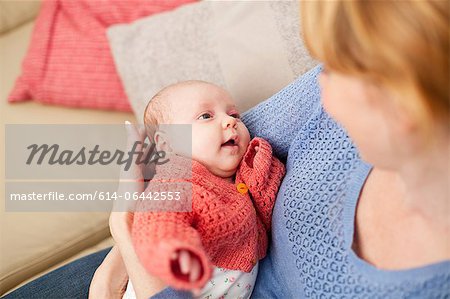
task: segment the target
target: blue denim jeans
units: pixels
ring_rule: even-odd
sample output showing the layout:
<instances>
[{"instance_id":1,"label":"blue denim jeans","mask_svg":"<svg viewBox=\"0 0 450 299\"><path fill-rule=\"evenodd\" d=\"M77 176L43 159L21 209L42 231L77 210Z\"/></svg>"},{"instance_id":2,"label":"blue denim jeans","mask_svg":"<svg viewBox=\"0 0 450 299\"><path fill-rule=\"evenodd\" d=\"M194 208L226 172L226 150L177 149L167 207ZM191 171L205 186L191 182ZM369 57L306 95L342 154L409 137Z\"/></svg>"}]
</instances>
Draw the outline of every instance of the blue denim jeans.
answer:
<instances>
[{"instance_id":1,"label":"blue denim jeans","mask_svg":"<svg viewBox=\"0 0 450 299\"><path fill-rule=\"evenodd\" d=\"M5 299L21 298L26 299L34 299L53 298L57 299L68 298L88 298L88 294L90 283L96 270L105 258L110 249L109 248L79 259L53 271L23 286L9 294L0 298ZM166 299L164 298L183 299L192 298L191 293L178 291L168 288L164 290L151 298L154 299Z\"/></svg>"}]
</instances>

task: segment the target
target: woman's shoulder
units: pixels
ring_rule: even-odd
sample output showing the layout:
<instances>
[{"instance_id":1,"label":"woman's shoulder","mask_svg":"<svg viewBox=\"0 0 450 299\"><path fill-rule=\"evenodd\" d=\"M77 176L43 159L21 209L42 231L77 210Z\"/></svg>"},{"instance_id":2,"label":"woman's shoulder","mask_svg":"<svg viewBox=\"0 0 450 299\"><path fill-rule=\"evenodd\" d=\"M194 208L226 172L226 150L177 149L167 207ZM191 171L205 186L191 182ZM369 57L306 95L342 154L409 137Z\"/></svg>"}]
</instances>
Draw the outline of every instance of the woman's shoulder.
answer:
<instances>
[{"instance_id":1,"label":"woman's shoulder","mask_svg":"<svg viewBox=\"0 0 450 299\"><path fill-rule=\"evenodd\" d=\"M311 115L308 121L297 131L289 149L291 160L299 161L309 157L309 160L314 161L318 163L326 161L340 161L345 160L354 162L359 161L359 154L356 147L344 128L331 117L324 109L321 104ZM316 159L312 159L314 156Z\"/></svg>"},{"instance_id":2,"label":"woman's shoulder","mask_svg":"<svg viewBox=\"0 0 450 299\"><path fill-rule=\"evenodd\" d=\"M318 77L322 69L322 66L317 66L301 76L268 99L243 114L242 120L246 125L252 135L262 137L269 141L273 148L276 155L284 160L288 149L294 137L297 133L308 121L312 117L320 111L321 104L320 97L320 88L318 82Z\"/></svg>"},{"instance_id":3,"label":"woman's shoulder","mask_svg":"<svg viewBox=\"0 0 450 299\"><path fill-rule=\"evenodd\" d=\"M348 297L377 297L396 298L409 297L408 293L412 291L422 295L416 297L432 298L442 296L443 287L439 287L439 292L433 294L433 288L425 287L429 284L444 286L449 284L448 270L438 270L434 268L426 272L430 275L424 280L423 271L419 271L420 275L413 275L409 272L392 275L377 269L370 271L353 253L351 246L353 236L355 209L360 192L371 167L361 159L357 150L344 129L322 110L315 115L299 130L290 147L287 162L287 173L277 198L273 216L272 248L277 248L269 252L270 262L261 263L260 271L273 273L272 276L262 275L256 286L255 295L269 295L274 289L283 291L286 297L328 297L332 295ZM268 281L277 281L270 286Z\"/></svg>"}]
</instances>

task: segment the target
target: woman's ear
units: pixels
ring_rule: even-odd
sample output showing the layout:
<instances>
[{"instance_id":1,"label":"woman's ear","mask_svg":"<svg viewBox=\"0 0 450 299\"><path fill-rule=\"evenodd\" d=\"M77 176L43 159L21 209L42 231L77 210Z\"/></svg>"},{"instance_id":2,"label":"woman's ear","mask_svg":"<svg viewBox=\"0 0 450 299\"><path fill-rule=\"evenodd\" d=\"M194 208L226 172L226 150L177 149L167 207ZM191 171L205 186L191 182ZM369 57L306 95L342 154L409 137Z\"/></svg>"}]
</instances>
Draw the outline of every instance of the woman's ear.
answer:
<instances>
[{"instance_id":1,"label":"woman's ear","mask_svg":"<svg viewBox=\"0 0 450 299\"><path fill-rule=\"evenodd\" d=\"M173 152L172 148L171 148L169 140L167 134L164 132L159 130L155 132L154 137L154 138L156 149L158 152L163 151L167 153Z\"/></svg>"}]
</instances>

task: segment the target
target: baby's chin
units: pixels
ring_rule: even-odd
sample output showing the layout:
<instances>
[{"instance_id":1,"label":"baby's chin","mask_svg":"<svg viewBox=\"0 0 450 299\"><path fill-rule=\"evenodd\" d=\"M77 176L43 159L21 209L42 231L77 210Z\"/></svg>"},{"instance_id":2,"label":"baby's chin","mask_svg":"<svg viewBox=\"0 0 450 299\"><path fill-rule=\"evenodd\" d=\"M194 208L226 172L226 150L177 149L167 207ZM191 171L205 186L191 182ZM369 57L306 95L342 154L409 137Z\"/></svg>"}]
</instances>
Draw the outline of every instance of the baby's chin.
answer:
<instances>
[{"instance_id":1,"label":"baby's chin","mask_svg":"<svg viewBox=\"0 0 450 299\"><path fill-rule=\"evenodd\" d=\"M234 177L239 167L242 158L236 157L224 157L226 158L220 156L213 159L201 159L204 157L196 157L195 154L192 158L200 163L208 169L214 175L225 179Z\"/></svg>"},{"instance_id":2,"label":"baby's chin","mask_svg":"<svg viewBox=\"0 0 450 299\"><path fill-rule=\"evenodd\" d=\"M236 173L239 164L232 167L225 167L227 168L219 167L210 167L206 166L209 171L213 174L219 177L226 179L233 178Z\"/></svg>"}]
</instances>

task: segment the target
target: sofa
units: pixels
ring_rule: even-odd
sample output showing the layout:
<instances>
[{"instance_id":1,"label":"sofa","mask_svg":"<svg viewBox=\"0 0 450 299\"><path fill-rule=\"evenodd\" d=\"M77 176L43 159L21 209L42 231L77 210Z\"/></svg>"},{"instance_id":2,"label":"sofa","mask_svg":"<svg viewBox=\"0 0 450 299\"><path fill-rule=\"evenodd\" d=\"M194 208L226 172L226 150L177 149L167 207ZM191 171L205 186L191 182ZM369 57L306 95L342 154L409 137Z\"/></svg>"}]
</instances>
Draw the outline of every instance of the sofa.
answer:
<instances>
[{"instance_id":1,"label":"sofa","mask_svg":"<svg viewBox=\"0 0 450 299\"><path fill-rule=\"evenodd\" d=\"M5 174L2 170L0 188L1 207L0 218L0 295L5 293L36 277L73 259L112 245L108 227L108 212L90 213L20 212L5 212ZM135 121L133 113L87 109L76 109L51 105L45 105L31 101L11 104L7 102L7 97L21 71L21 64L26 52L31 36L35 18L39 10L39 2L35 1L22 2L6 1L0 4L3 28L8 27L0 36L0 89L1 97L0 106L2 125L1 140L5 140L5 124L82 124L86 123L99 124L123 124L125 120ZM5 160L5 145L2 141L0 153L0 163L4 170ZM3 18L8 15L8 21Z\"/></svg>"},{"instance_id":2,"label":"sofa","mask_svg":"<svg viewBox=\"0 0 450 299\"><path fill-rule=\"evenodd\" d=\"M39 1L2 1L0 5L0 108L3 126L1 139L5 140L6 124L123 124L125 120L139 123L147 99L164 85L187 79L198 79L210 81L225 87L237 100L240 110L245 110L264 100L316 64L308 55L301 41L297 2L217 2L187 3L173 10L150 16L140 16L137 21L109 26L106 33L116 69L131 107L130 111L117 111L111 108L69 105L63 106L56 103L37 101L18 101L11 104L8 99L24 67L23 62L32 41L33 30L41 5ZM29 281L70 261L112 245L108 224L109 211L97 212L13 212L5 210L5 185L9 182L3 170L1 175L0 192L2 207L0 218L0 295L7 293ZM0 148L1 165L5 168L5 144L3 141Z\"/></svg>"}]
</instances>

